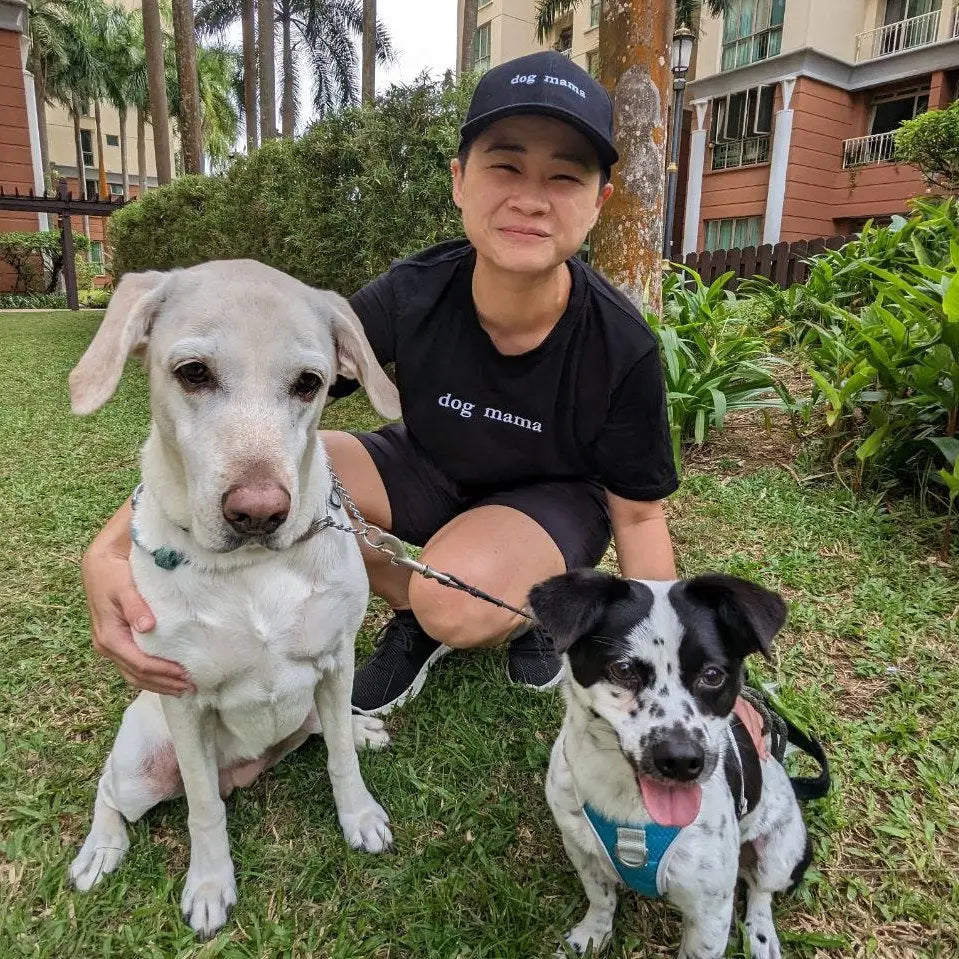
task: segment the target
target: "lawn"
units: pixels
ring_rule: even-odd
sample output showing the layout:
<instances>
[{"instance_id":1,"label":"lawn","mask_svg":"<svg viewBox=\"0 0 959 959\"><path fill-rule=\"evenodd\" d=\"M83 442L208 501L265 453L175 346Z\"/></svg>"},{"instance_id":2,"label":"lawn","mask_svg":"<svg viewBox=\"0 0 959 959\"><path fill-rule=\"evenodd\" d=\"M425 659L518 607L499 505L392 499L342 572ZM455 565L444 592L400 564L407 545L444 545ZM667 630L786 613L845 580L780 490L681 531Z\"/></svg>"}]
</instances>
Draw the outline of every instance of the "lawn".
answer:
<instances>
[{"instance_id":1,"label":"lawn","mask_svg":"<svg viewBox=\"0 0 959 959\"><path fill-rule=\"evenodd\" d=\"M316 739L229 802L229 824L241 900L221 935L199 946L179 915L178 900L188 856L185 804L162 805L131 829L131 851L119 870L91 895L74 894L65 884L65 870L87 830L97 776L131 692L91 648L78 568L83 548L137 482L137 453L148 423L144 377L131 365L115 399L96 417L80 420L69 414L65 378L94 331L98 313L0 315L0 571L0 958L133 956L523 959L551 955L561 933L579 918L586 903L544 802L543 783L550 745L561 718L560 694L535 695L506 685L502 651L447 657L418 699L389 723L395 742L389 751L360 757L367 783L392 814L397 850L384 858L348 852L339 833L324 767L324 745ZM786 957L955 958L959 947L959 576L936 558L935 535L909 505L862 503L827 480L804 481L803 464L756 465L756 429L744 443L732 432L709 457L696 456L668 510L682 572L718 569L749 576L784 592L792 610L770 678L780 683L784 699L824 738L833 763L835 791L806 811L816 844L816 862L800 892L777 906ZM675 957L679 939L677 916L664 905L622 897L612 957ZM355 398L330 408L325 425L365 426L375 421L368 407ZM386 611L374 605L358 645L363 656Z\"/></svg>"}]
</instances>

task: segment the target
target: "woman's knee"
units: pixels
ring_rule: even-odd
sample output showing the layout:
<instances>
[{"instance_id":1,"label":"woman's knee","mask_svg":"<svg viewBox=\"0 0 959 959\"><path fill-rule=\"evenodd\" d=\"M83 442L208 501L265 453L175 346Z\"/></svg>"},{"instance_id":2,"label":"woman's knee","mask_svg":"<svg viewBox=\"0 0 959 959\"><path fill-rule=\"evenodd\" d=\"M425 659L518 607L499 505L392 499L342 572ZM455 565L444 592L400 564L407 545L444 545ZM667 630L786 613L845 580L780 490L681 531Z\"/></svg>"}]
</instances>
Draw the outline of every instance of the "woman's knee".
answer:
<instances>
[{"instance_id":1,"label":"woman's knee","mask_svg":"<svg viewBox=\"0 0 959 959\"><path fill-rule=\"evenodd\" d=\"M410 581L409 594L411 607L420 625L434 639L454 649L468 649L500 645L516 626L515 615L483 601L415 575Z\"/></svg>"}]
</instances>

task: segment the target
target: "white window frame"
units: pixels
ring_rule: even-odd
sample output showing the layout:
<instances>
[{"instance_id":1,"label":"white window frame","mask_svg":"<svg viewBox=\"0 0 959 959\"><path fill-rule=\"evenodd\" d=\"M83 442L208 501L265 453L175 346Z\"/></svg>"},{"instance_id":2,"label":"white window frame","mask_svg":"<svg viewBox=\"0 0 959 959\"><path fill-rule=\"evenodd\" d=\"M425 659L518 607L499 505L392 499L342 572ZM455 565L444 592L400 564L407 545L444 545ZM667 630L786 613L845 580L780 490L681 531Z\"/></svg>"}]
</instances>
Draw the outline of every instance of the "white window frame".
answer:
<instances>
[{"instance_id":1,"label":"white window frame","mask_svg":"<svg viewBox=\"0 0 959 959\"><path fill-rule=\"evenodd\" d=\"M477 27L475 36L474 55L474 70L481 72L485 72L490 69L491 61L491 23L488 22ZM480 40L485 37L485 44L486 50L485 55L481 56L480 52L482 44Z\"/></svg>"},{"instance_id":2,"label":"white window frame","mask_svg":"<svg viewBox=\"0 0 959 959\"><path fill-rule=\"evenodd\" d=\"M746 247L736 245L735 240L737 225L756 221L754 235L760 239L756 244L746 244L745 246L753 245L758 246L762 245L763 225L763 216L758 214L741 217L728 217L706 220L704 224L704 247L707 252L715 252L720 250L741 249ZM723 223L730 223L731 246L718 246L721 236ZM716 245L710 245L710 230L713 226L715 230Z\"/></svg>"},{"instance_id":3,"label":"white window frame","mask_svg":"<svg viewBox=\"0 0 959 959\"><path fill-rule=\"evenodd\" d=\"M602 0L591 0L590 9L589 30L598 27L600 22L602 9Z\"/></svg>"},{"instance_id":4,"label":"white window frame","mask_svg":"<svg viewBox=\"0 0 959 959\"><path fill-rule=\"evenodd\" d=\"M734 91L725 96L714 99L712 105L713 115L709 134L714 135L714 142L728 142L742 140L760 136L768 136L772 134L772 119L775 109L775 86L768 84L764 84L742 90ZM729 130L730 105L732 97L744 97L741 129L734 131ZM769 106L770 121L768 129L761 129L760 125L764 102ZM754 104L750 110L750 97L754 97Z\"/></svg>"}]
</instances>

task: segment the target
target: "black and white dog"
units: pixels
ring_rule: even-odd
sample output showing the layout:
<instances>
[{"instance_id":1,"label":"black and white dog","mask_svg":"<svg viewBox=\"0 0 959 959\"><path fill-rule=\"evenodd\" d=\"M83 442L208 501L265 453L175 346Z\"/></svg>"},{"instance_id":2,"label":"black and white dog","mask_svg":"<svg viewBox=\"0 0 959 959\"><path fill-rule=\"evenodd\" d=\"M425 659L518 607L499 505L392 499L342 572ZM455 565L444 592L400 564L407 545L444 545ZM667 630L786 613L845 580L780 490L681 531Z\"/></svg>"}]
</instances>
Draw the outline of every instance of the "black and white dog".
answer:
<instances>
[{"instance_id":1,"label":"black and white dog","mask_svg":"<svg viewBox=\"0 0 959 959\"><path fill-rule=\"evenodd\" d=\"M597 953L611 939L617 883L669 901L681 910L685 922L679 959L718 959L726 953L738 877L747 884L746 927L753 959L779 959L781 952L771 909L773 894L798 884L810 862L811 848L796 797L784 768L769 753L759 714L740 698L743 659L754 652L769 655L771 641L786 620L786 607L779 595L737 577L714 574L676 582L640 582L592 570L567 573L534 587L529 598L534 613L566 657L566 715L551 756L545 794L589 900L589 910L565 940L579 954L592 942Z\"/></svg>"}]
</instances>

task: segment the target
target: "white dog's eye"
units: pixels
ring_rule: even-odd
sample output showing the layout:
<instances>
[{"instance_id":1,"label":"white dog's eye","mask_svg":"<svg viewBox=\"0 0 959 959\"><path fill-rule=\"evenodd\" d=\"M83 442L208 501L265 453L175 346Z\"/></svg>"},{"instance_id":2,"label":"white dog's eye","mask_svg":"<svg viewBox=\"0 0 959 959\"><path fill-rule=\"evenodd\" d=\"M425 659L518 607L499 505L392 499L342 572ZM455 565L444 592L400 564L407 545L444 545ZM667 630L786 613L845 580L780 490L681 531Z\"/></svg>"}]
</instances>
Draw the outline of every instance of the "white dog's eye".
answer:
<instances>
[{"instance_id":1,"label":"white dog's eye","mask_svg":"<svg viewBox=\"0 0 959 959\"><path fill-rule=\"evenodd\" d=\"M701 673L699 681L702 685L709 688L717 688L723 685L726 679L726 672L722 669L716 666L709 666Z\"/></svg>"},{"instance_id":2,"label":"white dog's eye","mask_svg":"<svg viewBox=\"0 0 959 959\"><path fill-rule=\"evenodd\" d=\"M177 377L185 388L192 391L199 390L214 385L214 378L209 368L204 363L197 361L190 361L176 368L174 372Z\"/></svg>"},{"instance_id":3,"label":"white dog's eye","mask_svg":"<svg viewBox=\"0 0 959 959\"><path fill-rule=\"evenodd\" d=\"M298 378L292 387L291 392L298 398L305 401L311 401L316 395L322 386L323 382L322 378L317 374L311 371L304 371Z\"/></svg>"}]
</instances>

